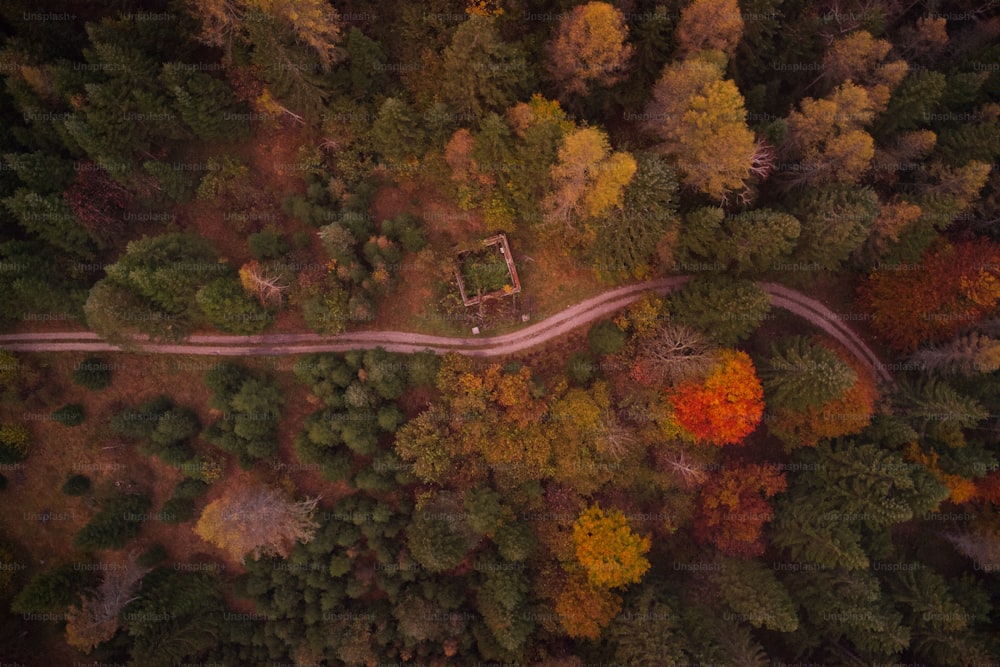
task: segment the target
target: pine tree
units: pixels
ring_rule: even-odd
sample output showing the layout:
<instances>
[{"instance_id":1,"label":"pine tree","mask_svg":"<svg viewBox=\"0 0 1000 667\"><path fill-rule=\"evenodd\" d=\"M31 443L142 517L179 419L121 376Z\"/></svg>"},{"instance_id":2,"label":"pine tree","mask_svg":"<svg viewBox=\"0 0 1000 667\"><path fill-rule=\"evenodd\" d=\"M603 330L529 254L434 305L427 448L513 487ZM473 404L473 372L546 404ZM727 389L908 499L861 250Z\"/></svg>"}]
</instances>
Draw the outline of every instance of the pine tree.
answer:
<instances>
[{"instance_id":1,"label":"pine tree","mask_svg":"<svg viewBox=\"0 0 1000 667\"><path fill-rule=\"evenodd\" d=\"M527 56L520 47L503 41L498 30L497 18L474 16L460 24L453 34L451 43L442 55L441 76L439 92L450 113L471 115L475 119L480 119L492 112L500 112L510 106L530 84L530 73Z\"/></svg>"},{"instance_id":2,"label":"pine tree","mask_svg":"<svg viewBox=\"0 0 1000 667\"><path fill-rule=\"evenodd\" d=\"M198 138L208 140L235 140L246 135L249 128L248 122L232 119L245 111L227 84L203 72L193 70L180 63L168 63L163 66L161 80L174 99L173 104L180 117Z\"/></svg>"},{"instance_id":3,"label":"pine tree","mask_svg":"<svg viewBox=\"0 0 1000 667\"><path fill-rule=\"evenodd\" d=\"M672 316L706 334L716 343L722 346L732 346L750 336L768 316L771 306L767 294L749 281L740 281L723 275L713 276L699 276L689 282L669 300L670 310Z\"/></svg>"},{"instance_id":4,"label":"pine tree","mask_svg":"<svg viewBox=\"0 0 1000 667\"><path fill-rule=\"evenodd\" d=\"M399 162L409 159L422 157L425 147L425 136L422 123L418 122L418 119L408 103L398 98L389 97L382 103L371 129L371 135L374 148L386 158Z\"/></svg>"},{"instance_id":5,"label":"pine tree","mask_svg":"<svg viewBox=\"0 0 1000 667\"><path fill-rule=\"evenodd\" d=\"M759 561L727 558L720 561L721 569L712 571L710 579L718 594L736 617L742 622L747 622L755 628L764 628L786 633L794 632L799 627L798 610L788 591L771 570Z\"/></svg>"},{"instance_id":6,"label":"pine tree","mask_svg":"<svg viewBox=\"0 0 1000 667\"><path fill-rule=\"evenodd\" d=\"M766 398L769 405L796 410L817 406L843 396L857 381L857 374L831 350L807 338L797 336L772 345L772 355L761 371Z\"/></svg>"},{"instance_id":7,"label":"pine tree","mask_svg":"<svg viewBox=\"0 0 1000 667\"><path fill-rule=\"evenodd\" d=\"M801 231L794 258L808 264L817 264L823 268L835 270L854 252L862 246L869 234L879 212L878 196L869 187L857 188L840 185L824 185L806 190L789 202L789 210L801 221Z\"/></svg>"}]
</instances>

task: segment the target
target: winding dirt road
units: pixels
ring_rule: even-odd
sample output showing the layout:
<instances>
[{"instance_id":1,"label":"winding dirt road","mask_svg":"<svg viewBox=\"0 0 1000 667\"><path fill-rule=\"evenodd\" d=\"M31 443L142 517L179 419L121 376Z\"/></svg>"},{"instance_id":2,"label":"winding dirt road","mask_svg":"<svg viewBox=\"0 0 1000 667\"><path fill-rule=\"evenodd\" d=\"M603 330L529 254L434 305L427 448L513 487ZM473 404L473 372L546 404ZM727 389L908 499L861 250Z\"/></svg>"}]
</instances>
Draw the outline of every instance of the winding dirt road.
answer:
<instances>
[{"instance_id":1,"label":"winding dirt road","mask_svg":"<svg viewBox=\"0 0 1000 667\"><path fill-rule=\"evenodd\" d=\"M503 356L521 352L545 343L584 325L619 311L650 290L662 295L676 290L689 280L692 276L676 276L648 281L613 289L566 308L558 313L512 333L490 337L448 337L396 331L355 331L332 336L313 334L268 334L253 336L213 335L194 335L182 343L141 343L149 339L140 338L137 351L166 354L245 356L288 355L316 352L344 352L349 350L381 347L391 352L410 353L428 350L438 353L455 352L477 357ZM845 317L833 312L821 303L799 292L775 283L757 282L758 286L769 294L772 306L784 309L803 318L839 342L854 356L872 370L877 379L890 384L894 381L886 366L844 321ZM0 335L0 346L8 350L38 352L79 351L94 352L122 350L119 346L107 342L91 332L71 333L33 333Z\"/></svg>"}]
</instances>

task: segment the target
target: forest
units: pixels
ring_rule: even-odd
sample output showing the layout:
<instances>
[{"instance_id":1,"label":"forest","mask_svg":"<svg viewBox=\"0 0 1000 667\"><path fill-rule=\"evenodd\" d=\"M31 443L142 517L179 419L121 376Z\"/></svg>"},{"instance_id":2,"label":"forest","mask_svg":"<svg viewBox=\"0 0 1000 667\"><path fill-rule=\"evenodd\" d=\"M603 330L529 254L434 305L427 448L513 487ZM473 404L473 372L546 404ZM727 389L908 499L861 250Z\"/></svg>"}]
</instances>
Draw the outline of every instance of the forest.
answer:
<instances>
[{"instance_id":1,"label":"forest","mask_svg":"<svg viewBox=\"0 0 1000 667\"><path fill-rule=\"evenodd\" d=\"M985 667L1000 663L1000 3L994 0L427 0L3 0L0 20L0 666L482 667L894 665Z\"/></svg>"}]
</instances>

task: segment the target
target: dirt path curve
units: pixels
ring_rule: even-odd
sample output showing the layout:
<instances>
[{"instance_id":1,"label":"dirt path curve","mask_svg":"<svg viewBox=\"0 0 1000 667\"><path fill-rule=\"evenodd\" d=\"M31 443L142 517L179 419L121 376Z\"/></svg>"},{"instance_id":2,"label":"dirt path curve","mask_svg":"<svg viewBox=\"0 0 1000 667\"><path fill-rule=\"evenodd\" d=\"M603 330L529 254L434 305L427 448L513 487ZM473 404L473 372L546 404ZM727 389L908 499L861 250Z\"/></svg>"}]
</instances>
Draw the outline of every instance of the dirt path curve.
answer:
<instances>
[{"instance_id":1,"label":"dirt path curve","mask_svg":"<svg viewBox=\"0 0 1000 667\"><path fill-rule=\"evenodd\" d=\"M353 349L381 347L391 352L410 353L429 350L439 353L452 351L475 357L503 356L518 353L547 342L579 327L612 314L631 304L648 291L664 294L674 291L690 280L691 276L675 276L628 285L596 295L515 332L491 337L448 337L396 331L354 331L332 336L323 336L313 333L246 336L220 335L195 335L180 343L143 343L138 351L151 353L234 356L259 356L297 354L316 352L345 352ZM857 334L844 323L844 319L819 302L799 292L775 283L759 282L758 286L769 294L772 305L800 316L838 341L853 355L871 369L879 380L892 384L892 377L887 368ZM0 346L13 351L119 351L121 347L104 341L92 332L72 333L33 333L0 335Z\"/></svg>"}]
</instances>

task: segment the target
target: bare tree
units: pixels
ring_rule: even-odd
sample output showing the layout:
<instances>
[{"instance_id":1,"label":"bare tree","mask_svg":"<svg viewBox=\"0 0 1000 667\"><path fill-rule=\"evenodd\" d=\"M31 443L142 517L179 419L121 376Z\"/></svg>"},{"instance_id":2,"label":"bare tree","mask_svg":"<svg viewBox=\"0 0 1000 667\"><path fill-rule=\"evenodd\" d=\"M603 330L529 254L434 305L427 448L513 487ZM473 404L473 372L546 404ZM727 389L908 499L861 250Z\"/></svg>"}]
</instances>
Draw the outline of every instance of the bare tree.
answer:
<instances>
[{"instance_id":1,"label":"bare tree","mask_svg":"<svg viewBox=\"0 0 1000 667\"><path fill-rule=\"evenodd\" d=\"M641 340L637 350L637 358L655 382L666 382L673 383L683 381L707 372L715 360L715 348L702 334L687 325L679 323L665 323L659 325L656 333Z\"/></svg>"},{"instance_id":2,"label":"bare tree","mask_svg":"<svg viewBox=\"0 0 1000 667\"><path fill-rule=\"evenodd\" d=\"M978 373L989 373L1000 367L1000 341L976 332L970 332L938 347L921 349L911 357L911 361L924 368L946 374L972 375Z\"/></svg>"},{"instance_id":3,"label":"bare tree","mask_svg":"<svg viewBox=\"0 0 1000 667\"><path fill-rule=\"evenodd\" d=\"M88 653L99 644L113 637L119 628L118 617L123 608L139 597L132 594L136 585L149 570L137 565L136 553L132 552L124 563L106 563L101 566L105 568L105 574L99 587L85 595L79 605L71 607L67 613L66 638L68 644L84 652Z\"/></svg>"},{"instance_id":4,"label":"bare tree","mask_svg":"<svg viewBox=\"0 0 1000 667\"><path fill-rule=\"evenodd\" d=\"M245 558L269 555L287 556L297 542L307 542L311 540L318 526L313 516L319 497L296 502L287 498L278 490L261 486L254 488L240 488L210 503L204 510L195 528L195 532L203 539L221 548L234 558L241 561Z\"/></svg>"}]
</instances>

